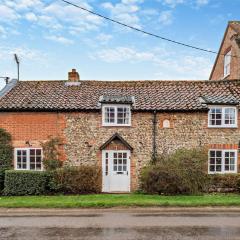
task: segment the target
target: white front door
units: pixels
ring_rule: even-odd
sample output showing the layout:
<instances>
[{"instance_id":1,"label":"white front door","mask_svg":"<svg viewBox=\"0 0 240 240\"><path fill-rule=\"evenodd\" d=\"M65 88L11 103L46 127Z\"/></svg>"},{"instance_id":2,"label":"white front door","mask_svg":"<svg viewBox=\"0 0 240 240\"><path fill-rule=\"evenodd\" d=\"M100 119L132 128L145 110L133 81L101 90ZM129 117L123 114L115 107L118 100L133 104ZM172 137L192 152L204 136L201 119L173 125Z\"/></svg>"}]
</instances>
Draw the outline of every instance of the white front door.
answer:
<instances>
[{"instance_id":1,"label":"white front door","mask_svg":"<svg viewBox=\"0 0 240 240\"><path fill-rule=\"evenodd\" d=\"M128 150L103 150L102 153L102 160L103 182L103 192L129 192L130 190L130 151Z\"/></svg>"}]
</instances>

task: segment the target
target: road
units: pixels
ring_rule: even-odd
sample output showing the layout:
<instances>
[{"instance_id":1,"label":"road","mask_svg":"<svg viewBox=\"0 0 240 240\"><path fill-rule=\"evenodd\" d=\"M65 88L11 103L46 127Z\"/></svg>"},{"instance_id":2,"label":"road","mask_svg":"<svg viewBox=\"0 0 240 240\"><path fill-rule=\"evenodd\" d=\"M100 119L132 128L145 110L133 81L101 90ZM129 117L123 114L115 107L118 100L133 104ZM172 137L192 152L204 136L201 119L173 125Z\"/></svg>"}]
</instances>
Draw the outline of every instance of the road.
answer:
<instances>
[{"instance_id":1,"label":"road","mask_svg":"<svg viewBox=\"0 0 240 240\"><path fill-rule=\"evenodd\" d=\"M60 240L64 239L105 240L154 240L158 239L165 240L184 239L188 240L193 239L203 240L220 239L227 239L231 240L240 239L240 209L236 208L228 209L223 208L183 209L172 208L140 209L108 209L58 210L52 210L4 209L0 210L0 240L4 239L13 240L17 239L24 240L38 240L55 239Z\"/></svg>"}]
</instances>

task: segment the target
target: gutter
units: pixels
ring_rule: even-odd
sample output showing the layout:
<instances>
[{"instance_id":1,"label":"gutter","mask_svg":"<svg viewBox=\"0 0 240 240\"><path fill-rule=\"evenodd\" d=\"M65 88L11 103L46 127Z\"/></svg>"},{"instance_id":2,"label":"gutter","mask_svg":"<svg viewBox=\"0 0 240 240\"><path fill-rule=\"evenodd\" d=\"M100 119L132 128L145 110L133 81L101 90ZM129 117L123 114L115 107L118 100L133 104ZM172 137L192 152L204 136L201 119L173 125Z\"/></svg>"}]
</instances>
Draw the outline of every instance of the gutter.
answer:
<instances>
[{"instance_id":1,"label":"gutter","mask_svg":"<svg viewBox=\"0 0 240 240\"><path fill-rule=\"evenodd\" d=\"M157 154L157 149L156 138L157 132L156 134L157 126L157 112L158 111L154 110L153 115L153 142L152 157L152 163L155 163L156 162Z\"/></svg>"}]
</instances>

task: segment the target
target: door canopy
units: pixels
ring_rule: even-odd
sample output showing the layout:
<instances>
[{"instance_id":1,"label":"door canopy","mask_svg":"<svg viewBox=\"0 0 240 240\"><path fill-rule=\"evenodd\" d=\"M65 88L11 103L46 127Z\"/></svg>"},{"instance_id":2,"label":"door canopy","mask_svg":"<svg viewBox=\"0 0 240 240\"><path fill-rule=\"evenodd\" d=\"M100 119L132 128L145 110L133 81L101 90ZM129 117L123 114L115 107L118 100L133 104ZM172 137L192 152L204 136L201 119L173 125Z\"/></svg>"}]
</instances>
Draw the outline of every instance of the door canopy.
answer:
<instances>
[{"instance_id":1,"label":"door canopy","mask_svg":"<svg viewBox=\"0 0 240 240\"><path fill-rule=\"evenodd\" d=\"M116 141L119 142L129 150L131 151L133 150L132 146L117 133L115 133L112 137L107 140L100 148L100 150L103 150L107 148L111 143Z\"/></svg>"}]
</instances>

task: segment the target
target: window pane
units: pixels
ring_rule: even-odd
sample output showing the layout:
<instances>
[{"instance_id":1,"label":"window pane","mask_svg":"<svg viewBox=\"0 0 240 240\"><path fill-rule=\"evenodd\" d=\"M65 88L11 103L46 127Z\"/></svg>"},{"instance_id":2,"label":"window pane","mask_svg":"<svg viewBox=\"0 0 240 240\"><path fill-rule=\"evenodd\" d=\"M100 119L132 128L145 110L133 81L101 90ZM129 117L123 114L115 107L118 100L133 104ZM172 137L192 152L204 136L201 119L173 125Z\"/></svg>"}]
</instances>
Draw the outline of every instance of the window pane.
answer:
<instances>
[{"instance_id":1,"label":"window pane","mask_svg":"<svg viewBox=\"0 0 240 240\"><path fill-rule=\"evenodd\" d=\"M36 157L36 163L41 163L41 157Z\"/></svg>"},{"instance_id":2,"label":"window pane","mask_svg":"<svg viewBox=\"0 0 240 240\"><path fill-rule=\"evenodd\" d=\"M213 151L210 151L210 157L215 157L215 153L217 152Z\"/></svg>"},{"instance_id":3,"label":"window pane","mask_svg":"<svg viewBox=\"0 0 240 240\"><path fill-rule=\"evenodd\" d=\"M235 124L235 115L236 113L234 108L225 108L225 124Z\"/></svg>"},{"instance_id":4,"label":"window pane","mask_svg":"<svg viewBox=\"0 0 240 240\"><path fill-rule=\"evenodd\" d=\"M112 107L106 107L104 108L105 110L104 116L105 118L105 123L114 123L115 113L115 109Z\"/></svg>"},{"instance_id":5,"label":"window pane","mask_svg":"<svg viewBox=\"0 0 240 240\"><path fill-rule=\"evenodd\" d=\"M36 151L36 155L41 155L41 149L37 149Z\"/></svg>"},{"instance_id":6,"label":"window pane","mask_svg":"<svg viewBox=\"0 0 240 240\"><path fill-rule=\"evenodd\" d=\"M35 163L35 157L30 157L30 163Z\"/></svg>"},{"instance_id":7,"label":"window pane","mask_svg":"<svg viewBox=\"0 0 240 240\"><path fill-rule=\"evenodd\" d=\"M41 170L41 164L37 164L36 166L36 170Z\"/></svg>"},{"instance_id":8,"label":"window pane","mask_svg":"<svg viewBox=\"0 0 240 240\"><path fill-rule=\"evenodd\" d=\"M30 164L30 168L31 170L35 170L35 164Z\"/></svg>"},{"instance_id":9,"label":"window pane","mask_svg":"<svg viewBox=\"0 0 240 240\"><path fill-rule=\"evenodd\" d=\"M235 166L234 165L230 165L230 171L235 171Z\"/></svg>"},{"instance_id":10,"label":"window pane","mask_svg":"<svg viewBox=\"0 0 240 240\"><path fill-rule=\"evenodd\" d=\"M216 158L216 164L221 165L222 159L220 158Z\"/></svg>"},{"instance_id":11,"label":"window pane","mask_svg":"<svg viewBox=\"0 0 240 240\"><path fill-rule=\"evenodd\" d=\"M216 165L216 170L217 172L221 172L221 165Z\"/></svg>"},{"instance_id":12,"label":"window pane","mask_svg":"<svg viewBox=\"0 0 240 240\"><path fill-rule=\"evenodd\" d=\"M218 126L222 124L222 108L211 108L209 111L209 119L210 117L209 121L210 125L218 125Z\"/></svg>"},{"instance_id":13,"label":"window pane","mask_svg":"<svg viewBox=\"0 0 240 240\"><path fill-rule=\"evenodd\" d=\"M30 155L33 155L34 157L35 153L35 149L30 149Z\"/></svg>"},{"instance_id":14,"label":"window pane","mask_svg":"<svg viewBox=\"0 0 240 240\"><path fill-rule=\"evenodd\" d=\"M215 158L210 158L210 164L215 164Z\"/></svg>"},{"instance_id":15,"label":"window pane","mask_svg":"<svg viewBox=\"0 0 240 240\"><path fill-rule=\"evenodd\" d=\"M220 157L221 159L222 155L222 151L216 151L216 157Z\"/></svg>"},{"instance_id":16,"label":"window pane","mask_svg":"<svg viewBox=\"0 0 240 240\"><path fill-rule=\"evenodd\" d=\"M211 150L209 153L210 158L209 159L209 171L212 172L221 172L222 170L222 151L218 150Z\"/></svg>"},{"instance_id":17,"label":"window pane","mask_svg":"<svg viewBox=\"0 0 240 240\"><path fill-rule=\"evenodd\" d=\"M16 165L17 169L25 169L27 168L26 161L27 161L26 154L26 150L17 150L16 163L17 161Z\"/></svg>"},{"instance_id":18,"label":"window pane","mask_svg":"<svg viewBox=\"0 0 240 240\"><path fill-rule=\"evenodd\" d=\"M211 172L215 172L215 166L214 165L210 165L209 170Z\"/></svg>"},{"instance_id":19,"label":"window pane","mask_svg":"<svg viewBox=\"0 0 240 240\"><path fill-rule=\"evenodd\" d=\"M129 124L130 108L128 107L118 107L117 110L117 123L120 124Z\"/></svg>"}]
</instances>

